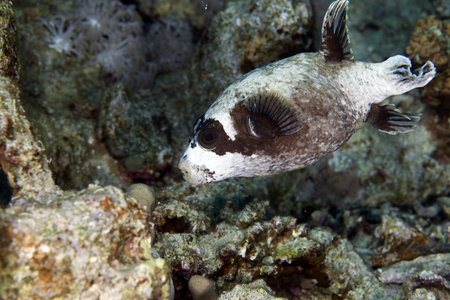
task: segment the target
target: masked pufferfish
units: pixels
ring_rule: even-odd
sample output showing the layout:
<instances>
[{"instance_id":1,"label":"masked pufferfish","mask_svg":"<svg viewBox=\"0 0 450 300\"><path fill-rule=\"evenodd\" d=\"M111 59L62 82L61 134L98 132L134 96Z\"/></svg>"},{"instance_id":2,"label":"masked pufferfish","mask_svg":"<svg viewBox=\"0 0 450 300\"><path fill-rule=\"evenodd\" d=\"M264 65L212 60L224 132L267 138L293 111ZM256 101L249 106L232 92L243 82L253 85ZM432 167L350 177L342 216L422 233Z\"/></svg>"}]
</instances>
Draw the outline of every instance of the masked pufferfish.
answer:
<instances>
[{"instance_id":1,"label":"masked pufferfish","mask_svg":"<svg viewBox=\"0 0 450 300\"><path fill-rule=\"evenodd\" d=\"M305 167L338 149L365 123L369 123L377 129L390 134L404 133L413 129L420 121L420 114L401 113L393 104L377 105L389 96L401 94L426 85L436 74L434 64L429 61L420 68L411 73L411 62L407 57L396 55L380 63L367 63L353 60L347 25L348 0L337 0L330 5L324 18L322 29L322 45L319 52L298 54L275 62L247 73L224 90L203 116L198 119L194 127L194 135L179 164L185 180L194 185L217 181L233 177L251 177L279 173Z\"/></svg>"}]
</instances>

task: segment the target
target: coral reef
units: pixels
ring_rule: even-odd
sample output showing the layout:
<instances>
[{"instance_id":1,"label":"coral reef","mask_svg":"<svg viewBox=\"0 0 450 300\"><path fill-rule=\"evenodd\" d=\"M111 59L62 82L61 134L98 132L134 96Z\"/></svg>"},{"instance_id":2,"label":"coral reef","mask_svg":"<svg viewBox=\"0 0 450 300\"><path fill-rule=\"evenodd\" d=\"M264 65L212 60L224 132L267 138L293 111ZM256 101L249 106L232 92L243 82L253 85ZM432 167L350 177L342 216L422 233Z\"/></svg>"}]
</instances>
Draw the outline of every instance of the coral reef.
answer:
<instances>
[{"instance_id":1,"label":"coral reef","mask_svg":"<svg viewBox=\"0 0 450 300\"><path fill-rule=\"evenodd\" d=\"M191 134L193 120L201 115L221 90L245 72L296 52L311 50L313 43L312 4L328 6L330 1L244 0L218 1L133 1L137 8L116 0L88 1L15 1L16 31L10 1L0 0L0 204L0 299L70 298L191 299L200 297L193 286L195 279L205 283L212 296L221 299L443 299L450 298L449 270L450 212L450 154L446 143L450 125L439 120L443 115L421 102L423 93L417 91L390 99L406 111L423 112L423 123L414 131L406 135L391 137L367 127L357 133L340 151L304 170L269 177L233 179L204 186L191 186L181 180L176 164ZM372 2L363 0L350 4L350 30L355 54L375 60L400 52L405 48L413 23L431 10L431 1ZM424 42L433 47L427 53L439 61L445 47L441 40L447 27L432 18L423 21L411 40L419 43L414 51L426 61ZM140 69L118 76L106 63L115 64L128 72L133 64L141 64ZM134 52L146 55L121 60L121 55ZM95 41L89 46L77 38ZM448 68L442 64L439 73L444 74ZM67 34L60 42L54 37ZM147 73L148 78L135 78Z\"/></svg>"},{"instance_id":2,"label":"coral reef","mask_svg":"<svg viewBox=\"0 0 450 300\"><path fill-rule=\"evenodd\" d=\"M450 45L450 22L443 20L439 20L434 16L430 16L426 18L419 20L414 27L409 44L406 48L406 54L412 59L413 63L418 65L429 60L433 61L437 69L437 77L425 89L423 101L439 110L445 110L450 111Z\"/></svg>"},{"instance_id":3,"label":"coral reef","mask_svg":"<svg viewBox=\"0 0 450 300\"><path fill-rule=\"evenodd\" d=\"M148 298L157 299L167 299L170 293L168 264L159 258L154 259L151 253L151 234L148 226L146 212L137 202L131 199L126 200L123 191L113 187L90 186L89 188L71 195L68 193L47 205L35 204L24 206L19 206L0 212L0 227L3 233L0 238L1 267L0 272L0 298L5 299L30 299L64 297L69 294L76 295L85 299L94 298L123 299L127 298L140 299Z\"/></svg>"},{"instance_id":4,"label":"coral reef","mask_svg":"<svg viewBox=\"0 0 450 300\"><path fill-rule=\"evenodd\" d=\"M426 254L432 249L435 249L437 245L431 240L420 230L416 228L412 228L405 222L402 219L383 215L381 220L381 224L375 229L375 237L383 239L384 245L375 250L378 255L371 260L372 265L378 267L392 264L399 261L406 260L411 260L418 256ZM414 244L414 248L410 246Z\"/></svg>"},{"instance_id":5,"label":"coral reef","mask_svg":"<svg viewBox=\"0 0 450 300\"><path fill-rule=\"evenodd\" d=\"M187 281L194 274L203 274L215 279L217 286L222 290L229 290L237 283L249 283L262 278L280 295L285 297L323 295L352 295L356 298L364 294L382 298L389 295L400 300L404 295L401 289L391 286L384 286L378 282L372 270L364 262L348 240L340 238L325 228L310 229L304 224L299 224L291 217L276 217L265 221L268 204L255 199L248 202L244 207L238 208L233 204L238 194L230 195L226 205L221 210L221 220L214 224L206 215L194 214L195 199L207 189L199 189L190 195L189 206L184 202L174 200L174 194L171 201L163 203L155 209L152 217L157 229L158 237L154 247L164 259L171 262L176 293L179 297L187 291ZM180 192L185 189L178 186Z\"/></svg>"},{"instance_id":6,"label":"coral reef","mask_svg":"<svg viewBox=\"0 0 450 300\"><path fill-rule=\"evenodd\" d=\"M431 126L435 128L434 133L438 142L439 140L438 148L435 152L434 156L438 159L446 163L450 163L450 136L448 128L450 117L450 24L449 20L439 20L434 16L430 16L426 18L419 20L414 27L409 44L406 48L406 52L415 64L419 64L424 61L431 60L435 63L437 70L437 76L424 88L422 101L435 109L438 118L430 119Z\"/></svg>"},{"instance_id":7,"label":"coral reef","mask_svg":"<svg viewBox=\"0 0 450 300\"><path fill-rule=\"evenodd\" d=\"M201 54L210 58L201 62L200 66L204 79L216 83L216 89L221 90L241 75L268 62L273 61L310 48L312 41L308 36L310 32L311 13L308 1L293 2L280 0L281 1L263 1L259 2L249 1L233 1L228 3L224 9L216 15L211 24L209 32L209 42ZM277 8L283 6L283 11ZM217 50L221 52L219 56Z\"/></svg>"},{"instance_id":8,"label":"coral reef","mask_svg":"<svg viewBox=\"0 0 450 300\"><path fill-rule=\"evenodd\" d=\"M50 47L61 53L72 54L79 56L86 56L101 65L103 70L108 73L131 89L138 88L143 88L151 86L157 73L170 71L181 67L191 59L192 53L192 29L186 21L169 18L162 18L152 24L148 31L147 38L144 34L142 20L133 5L125 5L116 0L98 1L72 0L75 9L69 13L59 14L49 19L41 19L51 36L47 37Z\"/></svg>"},{"instance_id":9,"label":"coral reef","mask_svg":"<svg viewBox=\"0 0 450 300\"><path fill-rule=\"evenodd\" d=\"M188 281L194 275L202 275L214 280L219 290L230 291L236 283L247 284L263 278L278 296L294 299L298 297L335 296L359 299L365 295L375 299L402 299L408 295L421 292L425 284L410 285L405 276L400 278L408 290L405 294L401 286L396 286L394 282L382 284L377 279L379 273L374 273L373 268L384 269L399 262L421 258L426 260L430 253L448 253L449 221L443 216L435 215L432 223L429 216L423 217L400 212L398 208L386 206L379 210L366 208L342 211L343 225L336 220L334 224L327 223L334 228L343 228L341 238L324 227L310 228L290 217L268 217L269 203L242 193L257 194L241 188L233 191L233 184L219 183L212 186L191 188L186 184L173 186L160 192L157 198L161 200L152 215L157 231L157 240L153 248L173 266L173 275L176 298L188 293ZM431 295L441 295L441 290L430 290Z\"/></svg>"}]
</instances>

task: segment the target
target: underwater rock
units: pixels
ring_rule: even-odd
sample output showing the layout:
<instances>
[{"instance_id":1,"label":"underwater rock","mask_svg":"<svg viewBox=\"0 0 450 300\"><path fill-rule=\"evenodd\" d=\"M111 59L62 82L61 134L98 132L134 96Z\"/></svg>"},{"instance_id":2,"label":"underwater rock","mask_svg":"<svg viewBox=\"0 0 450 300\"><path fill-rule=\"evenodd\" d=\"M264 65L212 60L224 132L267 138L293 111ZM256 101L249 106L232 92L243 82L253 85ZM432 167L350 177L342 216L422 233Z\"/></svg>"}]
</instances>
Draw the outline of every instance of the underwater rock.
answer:
<instances>
[{"instance_id":1,"label":"underwater rock","mask_svg":"<svg viewBox=\"0 0 450 300\"><path fill-rule=\"evenodd\" d=\"M418 126L414 132L400 136L381 135L367 126L353 136L344 148L332 155L328 163L336 172L334 176L346 174L356 175L357 181L354 185L360 189L344 196L346 205L350 203L375 207L387 202L396 205L413 205L414 201L422 202L429 196L444 194L450 190L450 183L445 179L450 177L450 166L439 162L433 157L437 147L436 139L425 126ZM398 103L404 96L397 96L391 99L391 103ZM413 102L409 101L410 106L420 108ZM414 100L409 96L405 96L408 100Z\"/></svg>"},{"instance_id":2,"label":"underwater rock","mask_svg":"<svg viewBox=\"0 0 450 300\"><path fill-rule=\"evenodd\" d=\"M148 212L146 213L150 213L154 210L156 203L156 202L153 189L147 185L145 184L133 184L127 189L126 194L127 198L133 198Z\"/></svg>"},{"instance_id":3,"label":"underwater rock","mask_svg":"<svg viewBox=\"0 0 450 300\"><path fill-rule=\"evenodd\" d=\"M12 2L6 1L1 1L0 4L0 13L1 11L0 20L0 75L6 77L17 80L19 79L19 64L17 59L16 38L17 31L16 26Z\"/></svg>"},{"instance_id":4,"label":"underwater rock","mask_svg":"<svg viewBox=\"0 0 450 300\"><path fill-rule=\"evenodd\" d=\"M213 19L208 31L208 42L201 50L201 55L205 58L197 65L202 79L199 85L204 86L199 90L210 90L214 85L215 96L232 82L243 74L268 63L308 49L312 45L311 30L312 13L308 0L294 2L283 0L270 1L266 0L261 1L247 0L241 1L230 1ZM205 105L210 103L212 99L208 99ZM198 110L199 115L205 110Z\"/></svg>"},{"instance_id":5,"label":"underwater rock","mask_svg":"<svg viewBox=\"0 0 450 300\"><path fill-rule=\"evenodd\" d=\"M165 18L160 18L150 26L148 35L151 42L150 42L149 46L151 49L153 61L157 66L157 70L160 72L169 72L181 69L192 60L193 50L193 31L189 23L183 20L178 20L172 17L167 17Z\"/></svg>"},{"instance_id":6,"label":"underwater rock","mask_svg":"<svg viewBox=\"0 0 450 300\"><path fill-rule=\"evenodd\" d=\"M446 216L450 218L450 197L439 197L437 200L437 202L442 209L446 215Z\"/></svg>"},{"instance_id":7,"label":"underwater rock","mask_svg":"<svg viewBox=\"0 0 450 300\"><path fill-rule=\"evenodd\" d=\"M311 229L305 224L298 223L294 218L276 216L267 220L267 203L258 199L248 200L240 207L233 198L238 197L239 192L229 193L218 213L214 213L207 208L200 211L196 210L198 200L212 197L216 199L214 188L196 187L191 189L187 184L175 186L159 194L160 203L151 216L157 228L157 238L154 249L172 266L176 297L184 294L188 289L188 278L198 274L213 278L219 291L230 291L235 285L251 283L261 278L280 296L289 298L300 295L352 296L356 299L365 295L381 299L390 295L395 299L403 299L404 293L394 286L383 285L379 282L370 266L366 264L347 239L340 238L328 229L321 227Z\"/></svg>"},{"instance_id":8,"label":"underwater rock","mask_svg":"<svg viewBox=\"0 0 450 300\"><path fill-rule=\"evenodd\" d=\"M219 299L220 300L248 299L271 300L280 300L286 298L275 297L273 291L267 285L263 280L258 280L248 284L241 284L234 287L231 291L222 293Z\"/></svg>"},{"instance_id":9,"label":"underwater rock","mask_svg":"<svg viewBox=\"0 0 450 300\"><path fill-rule=\"evenodd\" d=\"M145 160L141 155L137 154L136 155L132 155L125 158L124 163L125 168L129 171L135 173L139 171L143 168L145 161Z\"/></svg>"},{"instance_id":10,"label":"underwater rock","mask_svg":"<svg viewBox=\"0 0 450 300\"><path fill-rule=\"evenodd\" d=\"M446 19L450 18L450 3L446 0L432 0L433 6L439 16L443 19L448 18Z\"/></svg>"},{"instance_id":11,"label":"underwater rock","mask_svg":"<svg viewBox=\"0 0 450 300\"><path fill-rule=\"evenodd\" d=\"M176 201L170 201L162 206L158 206L155 210L152 216L152 221L161 231L173 233L188 231L194 233L205 232L209 226L209 221L204 212L190 209L188 204Z\"/></svg>"},{"instance_id":12,"label":"underwater rock","mask_svg":"<svg viewBox=\"0 0 450 300\"><path fill-rule=\"evenodd\" d=\"M120 159L125 158L125 165L130 173L146 173L148 182L153 181L159 178L158 169L171 164L173 152L169 143L169 135L171 129L167 120L159 107L155 106L153 102L134 94L131 98L122 85L116 85L115 87L107 91L103 101L103 106L99 117L100 129L110 152L114 157Z\"/></svg>"},{"instance_id":13,"label":"underwater rock","mask_svg":"<svg viewBox=\"0 0 450 300\"><path fill-rule=\"evenodd\" d=\"M194 300L216 300L217 296L215 292L215 286L214 281L199 275L193 275L189 280L189 290L191 293Z\"/></svg>"},{"instance_id":14,"label":"underwater rock","mask_svg":"<svg viewBox=\"0 0 450 300\"><path fill-rule=\"evenodd\" d=\"M177 184L158 193L159 203L151 217L157 228L158 236L154 248L172 267L176 296L184 295L188 289L188 280L194 273L215 279L218 291L226 292L239 285L262 279L276 292L276 296L290 298L311 295L331 296L359 299L365 296L375 299L405 299L405 293L397 285L380 283L374 271L378 267L428 254L432 251L446 251L445 220L435 216L435 221L431 225L427 218L406 215L401 218L415 218L416 223L404 221L399 217L390 217L382 212L400 213L397 207L384 207L380 209L362 208L360 213L351 210L345 212L346 226L351 233L346 232L352 239L341 238L329 229L318 227L312 229L290 217L270 217L268 203L261 199L249 197L244 193L257 194L240 185L224 181L213 185L192 187L187 184ZM335 231L346 230L335 227ZM362 230L358 235L355 230ZM420 230L421 223L425 227Z\"/></svg>"},{"instance_id":15,"label":"underwater rock","mask_svg":"<svg viewBox=\"0 0 450 300\"><path fill-rule=\"evenodd\" d=\"M0 237L1 268L0 273L0 297L7 299L31 299L76 296L85 299L95 298L122 299L148 298L155 299L166 299L169 295L169 270L167 264L160 258L153 258L151 251L151 236L147 220L147 212L134 200L126 200L123 191L114 187L105 187L91 186L87 189L76 193L68 193L47 205L33 204L0 210L0 227L3 233Z\"/></svg>"},{"instance_id":16,"label":"underwater rock","mask_svg":"<svg viewBox=\"0 0 450 300\"><path fill-rule=\"evenodd\" d=\"M44 203L51 200L51 197L47 197L48 194L58 193L59 189L55 184L52 177L44 147L40 141L36 139L31 129L31 126L27 119L19 97L18 98L19 90L16 82L8 78L0 77L0 162L1 170L5 173L8 179L9 187L14 190L13 205L22 201L36 201Z\"/></svg>"},{"instance_id":17,"label":"underwater rock","mask_svg":"<svg viewBox=\"0 0 450 300\"><path fill-rule=\"evenodd\" d=\"M13 204L23 201L30 201L45 202L50 201L50 197L46 197L47 193L54 194L58 193L59 189L55 184L52 177L44 147L40 141L36 139L32 131L31 126L26 117L19 94L18 81L18 65L15 38L16 33L14 15L11 2L1 2L0 7L0 39L1 43L0 54L0 169L6 176L9 186L4 185L5 193L8 188L14 191ZM8 203L10 199L2 199L2 206Z\"/></svg>"},{"instance_id":18,"label":"underwater rock","mask_svg":"<svg viewBox=\"0 0 450 300\"><path fill-rule=\"evenodd\" d=\"M52 15L55 8L47 2L17 1L14 5L16 13L16 21L20 29L17 33L18 37L18 54L21 65L21 74L20 87L22 104L36 136L45 146L50 168L54 175L55 183L63 189L82 188L93 182L105 185L128 186L129 182L121 176L117 163L108 152L103 142L98 139L97 130L97 120L103 93L107 85L102 74L101 68L96 64L90 63L84 58L60 53L49 47L46 39L49 35L40 18ZM56 6L64 13L71 11L69 0Z\"/></svg>"},{"instance_id":19,"label":"underwater rock","mask_svg":"<svg viewBox=\"0 0 450 300\"><path fill-rule=\"evenodd\" d=\"M156 0L152 1L142 0L137 0L137 4L140 12L144 15L153 19L161 17L165 17L169 16L179 20L186 20L196 28L199 30L205 29L210 23L212 18L217 12L221 10L228 0L215 0L211 1L199 0L190 1L180 0Z\"/></svg>"},{"instance_id":20,"label":"underwater rock","mask_svg":"<svg viewBox=\"0 0 450 300\"><path fill-rule=\"evenodd\" d=\"M403 260L411 260L421 255L425 255L435 248L436 248L436 244L417 228L410 227L409 225L400 218L383 215L379 226L375 231L376 237L383 239L384 245L375 250L378 255L370 261L376 267L382 267Z\"/></svg>"},{"instance_id":21,"label":"underwater rock","mask_svg":"<svg viewBox=\"0 0 450 300\"><path fill-rule=\"evenodd\" d=\"M377 276L383 284L392 284L401 285L407 293L407 299L446 299L450 298L450 281L447 279L450 272L450 254L444 253L442 254L432 254L424 256L408 261L402 261L387 267L376 270ZM426 298L422 295L428 295Z\"/></svg>"}]
</instances>

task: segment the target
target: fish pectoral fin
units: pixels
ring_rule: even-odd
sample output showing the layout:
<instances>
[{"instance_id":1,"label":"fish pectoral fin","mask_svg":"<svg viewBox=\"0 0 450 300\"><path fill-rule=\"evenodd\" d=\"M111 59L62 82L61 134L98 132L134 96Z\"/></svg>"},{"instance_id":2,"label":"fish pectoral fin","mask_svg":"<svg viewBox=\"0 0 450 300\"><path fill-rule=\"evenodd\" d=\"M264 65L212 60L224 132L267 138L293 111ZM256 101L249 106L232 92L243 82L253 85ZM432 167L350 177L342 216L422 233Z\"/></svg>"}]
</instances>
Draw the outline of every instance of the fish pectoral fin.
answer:
<instances>
[{"instance_id":1,"label":"fish pectoral fin","mask_svg":"<svg viewBox=\"0 0 450 300\"><path fill-rule=\"evenodd\" d=\"M381 106L376 104L372 104L366 119L365 122L369 123L375 128L383 132L394 135L398 133L404 133L408 132L412 130L418 125L421 118L421 114L417 114L403 113L392 104Z\"/></svg>"},{"instance_id":2,"label":"fish pectoral fin","mask_svg":"<svg viewBox=\"0 0 450 300\"><path fill-rule=\"evenodd\" d=\"M247 121L247 128L250 135L257 138L274 138L275 136L288 135L298 132L302 127L297 111L290 103L277 93L273 92L260 92L255 95L248 98L245 103L248 110Z\"/></svg>"},{"instance_id":3,"label":"fish pectoral fin","mask_svg":"<svg viewBox=\"0 0 450 300\"><path fill-rule=\"evenodd\" d=\"M322 27L322 42L321 51L327 60L332 61L340 61L344 59L353 59L352 52L350 45L350 41L348 33L347 23L348 1L346 0L338 0L331 3L325 15Z\"/></svg>"}]
</instances>

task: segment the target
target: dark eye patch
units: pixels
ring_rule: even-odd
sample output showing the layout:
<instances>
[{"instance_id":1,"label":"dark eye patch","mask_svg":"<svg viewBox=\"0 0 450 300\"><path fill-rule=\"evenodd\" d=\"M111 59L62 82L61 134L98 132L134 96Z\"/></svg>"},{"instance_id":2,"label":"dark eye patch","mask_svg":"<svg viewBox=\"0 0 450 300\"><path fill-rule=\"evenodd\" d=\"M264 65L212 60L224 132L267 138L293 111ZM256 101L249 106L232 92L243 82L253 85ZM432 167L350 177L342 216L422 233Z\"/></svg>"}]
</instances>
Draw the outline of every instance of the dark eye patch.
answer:
<instances>
[{"instance_id":1,"label":"dark eye patch","mask_svg":"<svg viewBox=\"0 0 450 300\"><path fill-rule=\"evenodd\" d=\"M279 94L274 92L262 92L248 98L242 102L237 103L230 113L234 127L238 133L232 141L225 132L223 126L219 121L212 119L206 119L203 115L197 120L194 126L194 137L192 145L199 145L204 149L212 151L218 155L224 155L227 153L239 153L246 156L250 156L257 152L269 154L276 153L280 142L289 140L290 136L298 132L302 129L303 125L300 120L299 115L291 104Z\"/></svg>"}]
</instances>

